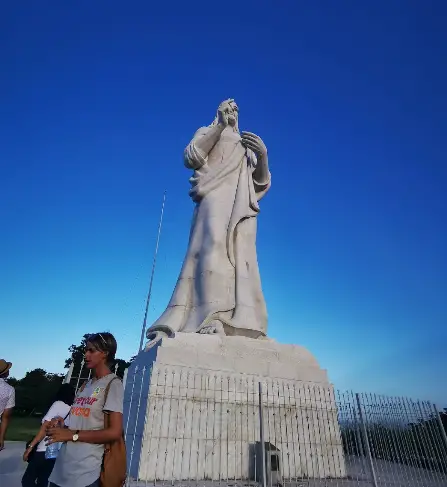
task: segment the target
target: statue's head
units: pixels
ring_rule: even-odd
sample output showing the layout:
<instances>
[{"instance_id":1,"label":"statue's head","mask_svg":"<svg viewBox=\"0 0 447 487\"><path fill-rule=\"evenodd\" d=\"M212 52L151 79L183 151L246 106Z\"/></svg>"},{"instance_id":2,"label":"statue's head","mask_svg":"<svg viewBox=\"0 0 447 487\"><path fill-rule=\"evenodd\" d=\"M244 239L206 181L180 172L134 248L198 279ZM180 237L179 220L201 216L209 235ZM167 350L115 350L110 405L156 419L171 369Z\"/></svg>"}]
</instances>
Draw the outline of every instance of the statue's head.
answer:
<instances>
[{"instance_id":1,"label":"statue's head","mask_svg":"<svg viewBox=\"0 0 447 487\"><path fill-rule=\"evenodd\" d=\"M228 99L219 104L218 111L223 108L228 115L228 125L232 127L235 132L239 132L238 121L238 113L239 111L238 106L234 99ZM215 118L211 126L214 126L218 124L218 112Z\"/></svg>"}]
</instances>

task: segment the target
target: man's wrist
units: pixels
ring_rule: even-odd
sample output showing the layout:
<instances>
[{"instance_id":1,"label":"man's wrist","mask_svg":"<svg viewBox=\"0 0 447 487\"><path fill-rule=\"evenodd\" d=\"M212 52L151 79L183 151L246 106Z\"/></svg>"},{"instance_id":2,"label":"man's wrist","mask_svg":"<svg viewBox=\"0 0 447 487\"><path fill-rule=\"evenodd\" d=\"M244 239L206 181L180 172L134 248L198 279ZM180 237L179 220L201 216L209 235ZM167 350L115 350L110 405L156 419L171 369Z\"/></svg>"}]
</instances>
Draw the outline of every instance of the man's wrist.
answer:
<instances>
[{"instance_id":1,"label":"man's wrist","mask_svg":"<svg viewBox=\"0 0 447 487\"><path fill-rule=\"evenodd\" d=\"M70 429L69 431L70 435L70 440L71 442L75 442L79 441L79 435L80 431L78 430L75 431Z\"/></svg>"}]
</instances>

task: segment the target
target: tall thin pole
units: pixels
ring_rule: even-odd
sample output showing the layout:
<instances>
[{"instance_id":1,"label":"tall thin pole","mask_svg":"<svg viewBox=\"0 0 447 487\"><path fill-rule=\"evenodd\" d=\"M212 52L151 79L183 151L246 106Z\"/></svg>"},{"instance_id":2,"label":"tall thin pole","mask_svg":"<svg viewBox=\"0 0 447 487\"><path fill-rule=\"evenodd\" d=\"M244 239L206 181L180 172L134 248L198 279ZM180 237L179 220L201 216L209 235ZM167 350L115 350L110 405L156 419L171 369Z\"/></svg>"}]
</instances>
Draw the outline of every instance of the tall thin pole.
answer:
<instances>
[{"instance_id":1,"label":"tall thin pole","mask_svg":"<svg viewBox=\"0 0 447 487\"><path fill-rule=\"evenodd\" d=\"M148 312L150 301L152 289L154 275L158 250L161 231L164 211L165 202L166 198L166 190L163 196L163 200L162 204L159 224L155 250L154 254L153 263L151 274L149 288L146 303L144 318L142 326L139 348L138 352L142 351L143 345L144 337L146 329Z\"/></svg>"}]
</instances>

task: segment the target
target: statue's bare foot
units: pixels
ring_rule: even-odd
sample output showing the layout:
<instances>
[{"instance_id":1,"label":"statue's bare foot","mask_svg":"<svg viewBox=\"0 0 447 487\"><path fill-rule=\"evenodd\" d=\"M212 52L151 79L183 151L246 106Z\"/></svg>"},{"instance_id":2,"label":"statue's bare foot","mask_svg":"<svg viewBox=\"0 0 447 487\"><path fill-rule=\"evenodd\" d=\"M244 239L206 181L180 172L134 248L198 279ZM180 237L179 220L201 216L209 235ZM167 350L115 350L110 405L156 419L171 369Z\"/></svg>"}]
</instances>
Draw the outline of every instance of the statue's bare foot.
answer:
<instances>
[{"instance_id":1,"label":"statue's bare foot","mask_svg":"<svg viewBox=\"0 0 447 487\"><path fill-rule=\"evenodd\" d=\"M212 334L225 335L222 323L218 320L214 320L202 327L198 332L200 334Z\"/></svg>"}]
</instances>

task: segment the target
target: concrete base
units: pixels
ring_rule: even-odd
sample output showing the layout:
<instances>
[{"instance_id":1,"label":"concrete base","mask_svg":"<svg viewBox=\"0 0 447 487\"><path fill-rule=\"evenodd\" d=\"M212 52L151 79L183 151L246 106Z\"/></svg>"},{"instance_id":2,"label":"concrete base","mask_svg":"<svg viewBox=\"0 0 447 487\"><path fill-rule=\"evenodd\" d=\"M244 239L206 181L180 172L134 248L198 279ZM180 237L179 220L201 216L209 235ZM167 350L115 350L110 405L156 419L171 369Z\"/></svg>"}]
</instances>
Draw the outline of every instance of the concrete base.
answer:
<instances>
[{"instance_id":1,"label":"concrete base","mask_svg":"<svg viewBox=\"0 0 447 487\"><path fill-rule=\"evenodd\" d=\"M275 341L223 336L179 333L172 338L164 338L149 350L140 353L130 367L126 383L124 406L126 438L130 477L142 480L211 480L259 478L259 450L255 444L260 441L260 396L262 405L264 440L275 446L279 461L280 475L285 479L305 477L315 478L344 477L346 473L333 389L328 380L326 371L322 370L313 356L303 347L279 344Z\"/></svg>"}]
</instances>

